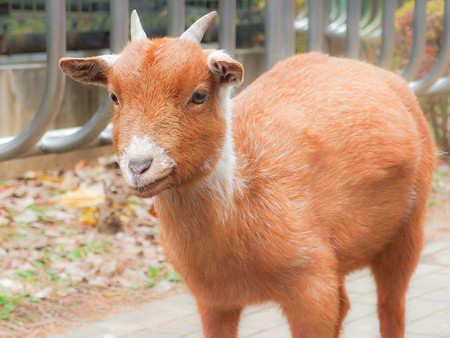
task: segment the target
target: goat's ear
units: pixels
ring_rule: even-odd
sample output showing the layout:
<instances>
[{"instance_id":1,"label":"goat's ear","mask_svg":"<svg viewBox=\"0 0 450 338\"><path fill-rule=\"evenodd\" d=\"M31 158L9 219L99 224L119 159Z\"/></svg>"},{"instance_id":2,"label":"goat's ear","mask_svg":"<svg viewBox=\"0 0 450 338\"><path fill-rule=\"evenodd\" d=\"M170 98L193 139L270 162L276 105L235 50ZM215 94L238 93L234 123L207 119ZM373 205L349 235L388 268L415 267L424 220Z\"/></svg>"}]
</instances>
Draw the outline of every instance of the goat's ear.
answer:
<instances>
[{"instance_id":1,"label":"goat's ear","mask_svg":"<svg viewBox=\"0 0 450 338\"><path fill-rule=\"evenodd\" d=\"M107 83L107 78L108 70L117 59L119 55L104 55L104 56L80 58L65 57L60 59L59 65L63 72L75 80L87 84L101 85L105 86Z\"/></svg>"},{"instance_id":2,"label":"goat's ear","mask_svg":"<svg viewBox=\"0 0 450 338\"><path fill-rule=\"evenodd\" d=\"M208 66L210 70L213 74L222 84L229 85L237 85L242 83L244 75L244 70L242 64L235 60L225 53L221 51L214 51L209 54L208 59Z\"/></svg>"}]
</instances>

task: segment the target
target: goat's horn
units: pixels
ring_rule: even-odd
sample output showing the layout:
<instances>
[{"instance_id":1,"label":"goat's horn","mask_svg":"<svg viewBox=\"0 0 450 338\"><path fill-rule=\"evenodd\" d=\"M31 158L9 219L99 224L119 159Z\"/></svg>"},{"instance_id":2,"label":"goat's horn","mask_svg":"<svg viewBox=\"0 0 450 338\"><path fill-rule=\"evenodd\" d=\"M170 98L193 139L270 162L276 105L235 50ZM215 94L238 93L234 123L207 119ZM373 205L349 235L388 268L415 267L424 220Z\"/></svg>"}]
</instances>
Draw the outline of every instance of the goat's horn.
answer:
<instances>
[{"instance_id":1,"label":"goat's horn","mask_svg":"<svg viewBox=\"0 0 450 338\"><path fill-rule=\"evenodd\" d=\"M131 31L131 40L134 42L147 40L147 36L145 32L142 27L139 17L136 11L137 10L133 10L131 16L130 33Z\"/></svg>"},{"instance_id":2,"label":"goat's horn","mask_svg":"<svg viewBox=\"0 0 450 338\"><path fill-rule=\"evenodd\" d=\"M201 39L202 41L203 36L217 15L216 10L205 15L199 19L188 28L180 37L180 39L188 40L196 43L200 45Z\"/></svg>"}]
</instances>

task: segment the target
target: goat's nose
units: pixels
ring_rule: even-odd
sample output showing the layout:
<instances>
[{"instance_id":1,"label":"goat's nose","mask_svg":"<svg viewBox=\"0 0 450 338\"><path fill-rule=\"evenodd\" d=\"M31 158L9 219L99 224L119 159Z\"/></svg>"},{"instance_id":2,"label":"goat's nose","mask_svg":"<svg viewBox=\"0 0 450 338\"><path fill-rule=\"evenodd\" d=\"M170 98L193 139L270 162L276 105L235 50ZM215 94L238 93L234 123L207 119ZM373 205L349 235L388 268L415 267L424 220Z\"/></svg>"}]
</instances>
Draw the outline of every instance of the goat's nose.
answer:
<instances>
[{"instance_id":1,"label":"goat's nose","mask_svg":"<svg viewBox=\"0 0 450 338\"><path fill-rule=\"evenodd\" d=\"M129 162L128 166L132 173L136 175L142 174L149 169L152 163L153 159L151 158L140 158L138 159L131 159Z\"/></svg>"}]
</instances>

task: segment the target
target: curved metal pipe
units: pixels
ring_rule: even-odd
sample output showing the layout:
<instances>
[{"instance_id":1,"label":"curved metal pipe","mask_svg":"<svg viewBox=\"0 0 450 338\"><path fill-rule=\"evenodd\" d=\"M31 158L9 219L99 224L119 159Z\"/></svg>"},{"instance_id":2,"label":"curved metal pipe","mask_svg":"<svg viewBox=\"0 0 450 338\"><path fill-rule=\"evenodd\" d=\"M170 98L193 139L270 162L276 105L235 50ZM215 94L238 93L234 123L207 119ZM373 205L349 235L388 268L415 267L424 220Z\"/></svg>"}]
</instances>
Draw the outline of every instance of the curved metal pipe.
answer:
<instances>
[{"instance_id":1,"label":"curved metal pipe","mask_svg":"<svg viewBox=\"0 0 450 338\"><path fill-rule=\"evenodd\" d=\"M429 88L433 86L440 76L444 74L448 67L450 63L450 0L445 0L445 7L443 21L443 32L442 43L439 56L430 72L423 78L419 80L410 83L410 88L417 94L425 94Z\"/></svg>"},{"instance_id":2,"label":"curved metal pipe","mask_svg":"<svg viewBox=\"0 0 450 338\"><path fill-rule=\"evenodd\" d=\"M304 33L308 31L309 22L308 13L308 8L307 3L305 6L297 16L295 19L294 26L295 31Z\"/></svg>"},{"instance_id":3,"label":"curved metal pipe","mask_svg":"<svg viewBox=\"0 0 450 338\"><path fill-rule=\"evenodd\" d=\"M234 55L236 47L236 0L232 0L228 1L219 1L219 10L220 26L219 33L219 45L221 49L224 49L232 55Z\"/></svg>"},{"instance_id":4,"label":"curved metal pipe","mask_svg":"<svg viewBox=\"0 0 450 338\"><path fill-rule=\"evenodd\" d=\"M94 141L97 137L104 129L106 125L110 122L113 111L110 96L106 94L98 110L86 124L78 129L74 133L68 134L63 134L60 136L53 134L52 138L46 135L30 150L33 155L53 153L62 153L81 148ZM27 151L27 156L32 156L28 153Z\"/></svg>"},{"instance_id":5,"label":"curved metal pipe","mask_svg":"<svg viewBox=\"0 0 450 338\"><path fill-rule=\"evenodd\" d=\"M370 22L367 23L366 27L363 28L360 33L360 36L363 37L371 33L377 29L382 20L381 0L372 0L375 1L375 12L372 17L370 21Z\"/></svg>"},{"instance_id":6,"label":"curved metal pipe","mask_svg":"<svg viewBox=\"0 0 450 338\"><path fill-rule=\"evenodd\" d=\"M168 19L169 23L168 28L168 36L179 37L185 30L185 0L168 0Z\"/></svg>"},{"instance_id":7,"label":"curved metal pipe","mask_svg":"<svg viewBox=\"0 0 450 338\"><path fill-rule=\"evenodd\" d=\"M71 151L81 147L94 141L103 130L111 119L113 111L110 96L106 94L99 108L89 121L81 128L74 133L69 135L56 138L42 138L36 146L40 153L59 153ZM128 1L118 0L111 1L111 22L115 24L111 24L111 48L112 52L117 53L122 50L128 39L128 29L129 23L128 18L129 14Z\"/></svg>"},{"instance_id":8,"label":"curved metal pipe","mask_svg":"<svg viewBox=\"0 0 450 338\"><path fill-rule=\"evenodd\" d=\"M382 42L378 65L383 68L390 69L392 68L394 57L394 50L395 42L394 38L395 24L395 16L396 2L391 0L383 0L383 7L382 11L383 15L382 22Z\"/></svg>"},{"instance_id":9,"label":"curved metal pipe","mask_svg":"<svg viewBox=\"0 0 450 338\"><path fill-rule=\"evenodd\" d=\"M426 0L416 0L415 3L414 15L413 36L413 45L410 57L407 65L404 69L401 75L408 81L413 80L419 72L420 66L425 52L426 40Z\"/></svg>"},{"instance_id":10,"label":"curved metal pipe","mask_svg":"<svg viewBox=\"0 0 450 338\"><path fill-rule=\"evenodd\" d=\"M353 58L358 58L359 54L360 43L359 28L361 13L361 0L348 0L347 5L346 45L346 56Z\"/></svg>"},{"instance_id":11,"label":"curved metal pipe","mask_svg":"<svg viewBox=\"0 0 450 338\"><path fill-rule=\"evenodd\" d=\"M324 46L325 38L324 33L327 20L325 17L325 0L308 0L308 15L309 19L308 36L308 51L322 51Z\"/></svg>"},{"instance_id":12,"label":"curved metal pipe","mask_svg":"<svg viewBox=\"0 0 450 338\"><path fill-rule=\"evenodd\" d=\"M295 0L281 0L281 16L285 19L281 21L281 29L280 33L281 47L281 59L284 59L294 54L295 52L295 35L294 24L296 7Z\"/></svg>"},{"instance_id":13,"label":"curved metal pipe","mask_svg":"<svg viewBox=\"0 0 450 338\"><path fill-rule=\"evenodd\" d=\"M93 148L96 147L110 145L112 141L112 123L109 123L106 127L100 134L97 138L95 138L92 142L80 145L79 149ZM73 127L71 128L67 128L52 130L46 132L43 137L48 143L55 142L64 137L68 137L77 133L83 127ZM29 150L25 153L19 155L17 158L23 158L42 155L47 154L47 152L44 152L39 148L35 146ZM13 136L0 138L0 145L8 142L15 138Z\"/></svg>"},{"instance_id":14,"label":"curved metal pipe","mask_svg":"<svg viewBox=\"0 0 450 338\"><path fill-rule=\"evenodd\" d=\"M360 22L360 29L363 29L368 25L372 18L375 12L374 11L373 6L374 2L372 1L369 1L365 2L364 14L362 16Z\"/></svg>"},{"instance_id":15,"label":"curved metal pipe","mask_svg":"<svg viewBox=\"0 0 450 338\"><path fill-rule=\"evenodd\" d=\"M444 76L446 77L441 77L435 81L431 87L427 90L426 95L430 95L439 94L450 91L450 76Z\"/></svg>"},{"instance_id":16,"label":"curved metal pipe","mask_svg":"<svg viewBox=\"0 0 450 338\"><path fill-rule=\"evenodd\" d=\"M347 11L345 7L345 3L341 1L338 4L338 13L335 20L333 22L329 23L327 28L326 29L326 34L330 36L342 36L346 30Z\"/></svg>"},{"instance_id":17,"label":"curved metal pipe","mask_svg":"<svg viewBox=\"0 0 450 338\"><path fill-rule=\"evenodd\" d=\"M280 38L281 32L281 3L277 0L267 0L266 3L265 14L266 12L265 27L265 34L266 38L265 45L265 58L264 65L265 71L269 69L276 63L281 60L281 42Z\"/></svg>"},{"instance_id":18,"label":"curved metal pipe","mask_svg":"<svg viewBox=\"0 0 450 338\"><path fill-rule=\"evenodd\" d=\"M329 9L328 18L329 24L333 23L337 18L339 13L339 8L337 4L337 0L329 0Z\"/></svg>"},{"instance_id":19,"label":"curved metal pipe","mask_svg":"<svg viewBox=\"0 0 450 338\"><path fill-rule=\"evenodd\" d=\"M42 137L48 127L57 115L61 105L64 91L65 81L64 75L60 70L58 66L58 60L66 54L65 5L65 0L46 0L46 25L47 32L46 37L47 63L46 82L43 97L35 116L27 128L8 142L0 145L0 161L11 159L19 156L34 146L37 141Z\"/></svg>"}]
</instances>

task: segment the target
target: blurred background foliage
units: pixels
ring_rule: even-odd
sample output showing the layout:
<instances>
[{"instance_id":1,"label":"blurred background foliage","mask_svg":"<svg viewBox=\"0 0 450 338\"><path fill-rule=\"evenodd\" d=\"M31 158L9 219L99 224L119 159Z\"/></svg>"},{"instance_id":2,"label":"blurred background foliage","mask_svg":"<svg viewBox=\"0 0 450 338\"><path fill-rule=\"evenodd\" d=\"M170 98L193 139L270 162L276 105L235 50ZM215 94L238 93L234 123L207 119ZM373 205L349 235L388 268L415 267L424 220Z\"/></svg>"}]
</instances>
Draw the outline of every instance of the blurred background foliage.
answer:
<instances>
[{"instance_id":1,"label":"blurred background foliage","mask_svg":"<svg viewBox=\"0 0 450 338\"><path fill-rule=\"evenodd\" d=\"M45 52L45 0L0 0L0 54ZM106 0L66 0L67 18L66 23L68 50L91 50L109 48L109 31L111 23L109 17L110 3ZM250 48L264 45L265 0L237 0L236 27L237 48ZM399 72L406 66L412 48L413 38L414 0L397 0L397 9L395 15L395 50L393 70ZM443 0L427 0L426 31L427 44L424 57L417 78L421 78L427 74L433 66L439 54L442 39L444 4ZM443 94L420 97L422 107L426 113L434 132L437 144L443 152L450 153L450 141L449 122L450 108L449 95ZM139 11L143 26L150 37L166 36L168 19L167 0L130 0L129 7ZM376 63L381 45L380 33L381 23L372 32L361 37L361 47L360 58L371 63ZM190 26L199 16L219 8L219 0L185 0L186 26ZM330 34L326 39L326 52L334 55L343 56L345 48L345 34L337 35ZM296 52L307 52L307 32L296 32ZM205 36L204 42L217 42L220 18L213 23ZM305 14L307 0L296 0L296 14L300 16ZM332 0L329 2L345 8L346 0ZM365 8L371 0L362 2L363 13Z\"/></svg>"}]
</instances>

